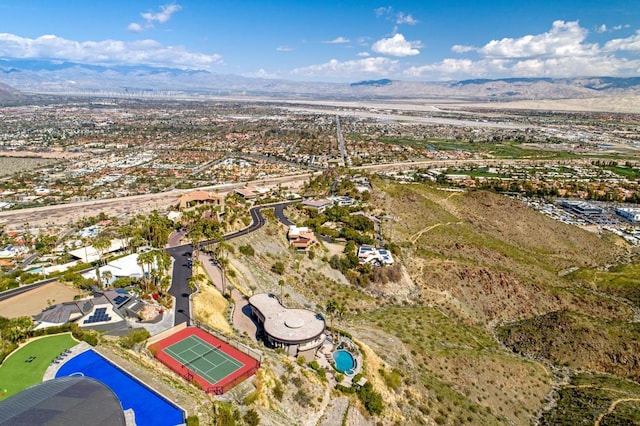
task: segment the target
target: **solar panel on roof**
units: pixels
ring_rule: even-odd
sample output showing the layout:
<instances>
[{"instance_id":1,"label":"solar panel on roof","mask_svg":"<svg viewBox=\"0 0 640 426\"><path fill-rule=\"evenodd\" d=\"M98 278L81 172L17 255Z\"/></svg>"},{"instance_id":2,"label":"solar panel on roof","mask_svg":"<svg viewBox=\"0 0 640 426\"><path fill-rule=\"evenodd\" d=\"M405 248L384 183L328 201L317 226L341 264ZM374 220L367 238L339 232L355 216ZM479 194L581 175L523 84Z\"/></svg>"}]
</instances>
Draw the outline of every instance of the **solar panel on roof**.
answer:
<instances>
[{"instance_id":1,"label":"solar panel on roof","mask_svg":"<svg viewBox=\"0 0 640 426\"><path fill-rule=\"evenodd\" d=\"M115 296L114 301L116 305L120 305L129 299L129 297L128 296L120 295L116 297Z\"/></svg>"}]
</instances>

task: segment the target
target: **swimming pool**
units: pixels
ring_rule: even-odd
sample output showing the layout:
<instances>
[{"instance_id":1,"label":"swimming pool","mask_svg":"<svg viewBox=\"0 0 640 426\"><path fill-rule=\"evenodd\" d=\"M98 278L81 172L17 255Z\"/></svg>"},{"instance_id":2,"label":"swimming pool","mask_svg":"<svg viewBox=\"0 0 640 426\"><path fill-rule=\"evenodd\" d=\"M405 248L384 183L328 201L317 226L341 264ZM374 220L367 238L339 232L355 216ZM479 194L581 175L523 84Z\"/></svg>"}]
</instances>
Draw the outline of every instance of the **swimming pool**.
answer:
<instances>
[{"instance_id":1,"label":"swimming pool","mask_svg":"<svg viewBox=\"0 0 640 426\"><path fill-rule=\"evenodd\" d=\"M170 426L184 424L184 416L183 411L126 373L92 350L89 350L78 355L66 362L58 371L55 377L70 376L78 376L82 375L96 379L108 386L117 396L124 410L131 409L135 412L135 421L138 426L153 426L157 425Z\"/></svg>"},{"instance_id":2,"label":"swimming pool","mask_svg":"<svg viewBox=\"0 0 640 426\"><path fill-rule=\"evenodd\" d=\"M336 369L341 372L345 372L347 374L353 374L352 370L356 365L355 361L351 353L345 350L338 350L332 354L336 364Z\"/></svg>"}]
</instances>

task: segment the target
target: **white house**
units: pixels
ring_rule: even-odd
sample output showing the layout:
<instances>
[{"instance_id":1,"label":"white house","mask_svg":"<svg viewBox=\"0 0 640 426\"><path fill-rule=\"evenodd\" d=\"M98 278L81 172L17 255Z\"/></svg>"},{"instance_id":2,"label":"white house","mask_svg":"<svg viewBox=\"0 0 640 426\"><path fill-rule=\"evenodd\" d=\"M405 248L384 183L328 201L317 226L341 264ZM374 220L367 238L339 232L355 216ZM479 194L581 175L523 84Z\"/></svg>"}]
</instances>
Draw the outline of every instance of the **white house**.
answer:
<instances>
[{"instance_id":1,"label":"white house","mask_svg":"<svg viewBox=\"0 0 640 426\"><path fill-rule=\"evenodd\" d=\"M390 251L386 249L382 248L378 249L373 247L365 246L360 246L358 250L358 258L360 264L368 264L384 266L390 266L394 264L394 260L392 255Z\"/></svg>"}]
</instances>

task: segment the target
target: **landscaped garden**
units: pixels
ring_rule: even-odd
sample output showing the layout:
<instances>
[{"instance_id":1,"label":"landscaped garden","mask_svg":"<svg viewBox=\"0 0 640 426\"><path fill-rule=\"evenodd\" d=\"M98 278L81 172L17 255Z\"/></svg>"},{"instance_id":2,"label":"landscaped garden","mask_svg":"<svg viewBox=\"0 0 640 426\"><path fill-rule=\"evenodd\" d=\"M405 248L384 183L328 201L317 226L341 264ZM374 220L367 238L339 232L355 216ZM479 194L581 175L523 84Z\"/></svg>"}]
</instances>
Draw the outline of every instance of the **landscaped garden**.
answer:
<instances>
[{"instance_id":1,"label":"landscaped garden","mask_svg":"<svg viewBox=\"0 0 640 426\"><path fill-rule=\"evenodd\" d=\"M43 377L48 367L57 356L62 352L74 346L79 343L68 333L43 337L32 341L16 351L6 358L0 367L0 401L29 387L42 382Z\"/></svg>"}]
</instances>

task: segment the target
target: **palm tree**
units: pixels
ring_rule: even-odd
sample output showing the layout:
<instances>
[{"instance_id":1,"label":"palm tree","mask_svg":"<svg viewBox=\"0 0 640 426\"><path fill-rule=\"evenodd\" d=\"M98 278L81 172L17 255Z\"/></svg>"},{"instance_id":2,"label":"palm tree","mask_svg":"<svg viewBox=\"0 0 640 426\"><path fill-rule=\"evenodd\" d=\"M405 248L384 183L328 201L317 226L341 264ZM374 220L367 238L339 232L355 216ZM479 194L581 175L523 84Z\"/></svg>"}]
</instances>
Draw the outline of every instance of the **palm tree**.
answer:
<instances>
[{"instance_id":1,"label":"palm tree","mask_svg":"<svg viewBox=\"0 0 640 426\"><path fill-rule=\"evenodd\" d=\"M98 281L99 288L103 288L100 273L100 267L102 263L102 259L107 250L111 247L111 240L107 237L98 237L93 241L92 245L94 249L98 252L99 256L96 269L96 274Z\"/></svg>"},{"instance_id":2,"label":"palm tree","mask_svg":"<svg viewBox=\"0 0 640 426\"><path fill-rule=\"evenodd\" d=\"M333 341L335 345L335 337L333 323L333 314L336 312L337 308L337 303L333 300L329 300L326 305L325 312L329 315L330 319L331 329L332 343Z\"/></svg>"},{"instance_id":3,"label":"palm tree","mask_svg":"<svg viewBox=\"0 0 640 426\"><path fill-rule=\"evenodd\" d=\"M336 305L335 314L337 317L337 319L341 320L343 319L345 314L346 314L346 308L344 304L342 303L337 303Z\"/></svg>"},{"instance_id":4,"label":"palm tree","mask_svg":"<svg viewBox=\"0 0 640 426\"><path fill-rule=\"evenodd\" d=\"M113 276L112 272L107 270L102 273L102 276L108 284L113 277Z\"/></svg>"},{"instance_id":5,"label":"palm tree","mask_svg":"<svg viewBox=\"0 0 640 426\"><path fill-rule=\"evenodd\" d=\"M153 272L150 271L151 275L153 275L155 280L154 284L158 285L158 284L164 277L167 273L171 262L171 258L168 253L162 250L154 250L149 253L153 253Z\"/></svg>"},{"instance_id":6,"label":"palm tree","mask_svg":"<svg viewBox=\"0 0 640 426\"><path fill-rule=\"evenodd\" d=\"M154 264L155 256L154 252L151 250L139 254L137 259L137 263L141 266L143 274L143 278L142 280L146 291L148 291L148 285L151 272L151 265ZM145 265L149 267L145 272Z\"/></svg>"}]
</instances>

